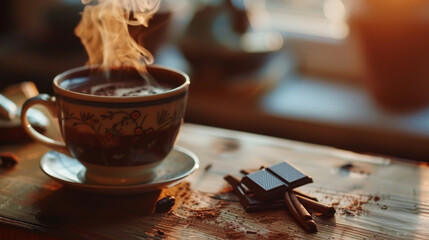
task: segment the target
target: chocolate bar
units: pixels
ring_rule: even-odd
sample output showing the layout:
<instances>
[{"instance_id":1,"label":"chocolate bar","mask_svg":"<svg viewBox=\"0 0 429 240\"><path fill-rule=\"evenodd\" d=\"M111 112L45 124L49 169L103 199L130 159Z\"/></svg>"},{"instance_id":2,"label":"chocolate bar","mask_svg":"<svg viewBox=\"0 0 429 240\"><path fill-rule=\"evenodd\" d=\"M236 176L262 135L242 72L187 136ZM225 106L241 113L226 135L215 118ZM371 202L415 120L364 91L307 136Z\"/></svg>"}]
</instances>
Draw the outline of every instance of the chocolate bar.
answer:
<instances>
[{"instance_id":1,"label":"chocolate bar","mask_svg":"<svg viewBox=\"0 0 429 240\"><path fill-rule=\"evenodd\" d=\"M294 189L293 192L297 195L301 197L306 198L312 200L316 202L318 202L318 199L315 197L304 193L296 189ZM248 175L249 174L260 170L266 168L263 166L259 167L261 168L255 169L241 169L240 172L241 173L244 175Z\"/></svg>"},{"instance_id":2,"label":"chocolate bar","mask_svg":"<svg viewBox=\"0 0 429 240\"><path fill-rule=\"evenodd\" d=\"M246 212L254 212L258 211L276 209L285 207L285 200L280 196L268 202L262 202L255 198L255 197L252 193L245 190L240 182L240 180L233 176L228 175L223 178L232 186L234 192L239 199L241 204ZM318 202L316 198L303 193L295 189L291 192L293 192L304 207L309 209L320 214L320 216L326 217L330 217L334 216L335 212L335 208Z\"/></svg>"},{"instance_id":3,"label":"chocolate bar","mask_svg":"<svg viewBox=\"0 0 429 240\"><path fill-rule=\"evenodd\" d=\"M241 183L245 185L255 196L258 200L264 202L269 201L283 195L286 191L290 191L294 188L313 182L312 178L302 172L286 162L283 162L272 166L249 174L242 178Z\"/></svg>"},{"instance_id":4,"label":"chocolate bar","mask_svg":"<svg viewBox=\"0 0 429 240\"><path fill-rule=\"evenodd\" d=\"M282 208L285 206L284 199L280 198L275 199L271 202L267 203L262 202L257 199L251 194L246 193L246 191L243 187L238 179L230 175L228 175L223 178L231 185L232 189L233 187L234 192L239 199L241 204L243 208L246 212L254 212L264 210L266 210Z\"/></svg>"}]
</instances>

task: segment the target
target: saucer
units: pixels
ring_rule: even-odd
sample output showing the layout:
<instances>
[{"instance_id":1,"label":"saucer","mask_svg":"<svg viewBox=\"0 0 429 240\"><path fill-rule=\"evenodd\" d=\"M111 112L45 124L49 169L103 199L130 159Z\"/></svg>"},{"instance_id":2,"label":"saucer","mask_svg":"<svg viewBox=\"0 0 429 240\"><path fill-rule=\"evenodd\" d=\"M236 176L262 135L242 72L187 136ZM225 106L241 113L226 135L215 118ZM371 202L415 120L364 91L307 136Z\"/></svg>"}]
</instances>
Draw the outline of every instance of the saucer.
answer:
<instances>
[{"instance_id":1,"label":"saucer","mask_svg":"<svg viewBox=\"0 0 429 240\"><path fill-rule=\"evenodd\" d=\"M155 178L148 182L131 185L104 185L90 182L85 179L85 174L86 168L79 162L76 159L55 151L48 152L41 158L40 165L42 171L50 177L66 186L89 192L108 194L130 194L154 191L162 188L171 186L193 173L199 166L199 161L197 156L189 150L182 147L176 146L162 162L161 164L154 169L156 176Z\"/></svg>"}]
</instances>

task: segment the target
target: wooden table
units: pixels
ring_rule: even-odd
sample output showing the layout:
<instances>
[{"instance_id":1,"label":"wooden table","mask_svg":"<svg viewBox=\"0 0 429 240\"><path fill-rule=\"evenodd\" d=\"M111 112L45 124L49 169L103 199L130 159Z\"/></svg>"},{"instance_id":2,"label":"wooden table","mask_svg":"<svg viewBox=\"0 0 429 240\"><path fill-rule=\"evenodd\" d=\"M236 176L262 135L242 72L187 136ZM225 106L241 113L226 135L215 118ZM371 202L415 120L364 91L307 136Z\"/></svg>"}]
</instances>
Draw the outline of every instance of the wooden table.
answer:
<instances>
[{"instance_id":1,"label":"wooden table","mask_svg":"<svg viewBox=\"0 0 429 240\"><path fill-rule=\"evenodd\" d=\"M0 146L0 150L17 153L21 161L12 170L0 170L0 239L62 239L241 239L320 239L426 239L429 235L429 168L426 164L357 154L327 147L197 125L185 124L177 144L194 152L200 159L200 169L176 186L155 193L123 196L98 195L70 189L50 179L38 167L40 158L48 149L35 142L21 145ZM336 217L327 219L315 217L320 232L311 235L303 231L290 216L286 209L282 209L246 214L223 178L227 174L239 175L240 168L257 169L262 165L269 166L286 160L312 176L315 182L299 188L303 192L316 196L321 202L337 207ZM169 213L152 213L156 200L167 195L175 195L176 203Z\"/></svg>"}]
</instances>

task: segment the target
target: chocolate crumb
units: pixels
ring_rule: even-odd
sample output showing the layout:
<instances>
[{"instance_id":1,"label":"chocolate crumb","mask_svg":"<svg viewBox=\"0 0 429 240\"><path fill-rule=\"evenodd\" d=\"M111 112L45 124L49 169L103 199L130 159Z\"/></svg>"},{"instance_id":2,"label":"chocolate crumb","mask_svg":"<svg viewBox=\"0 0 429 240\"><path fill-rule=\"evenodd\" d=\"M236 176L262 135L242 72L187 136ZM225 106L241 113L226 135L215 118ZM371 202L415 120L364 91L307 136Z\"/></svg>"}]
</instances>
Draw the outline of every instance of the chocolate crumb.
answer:
<instances>
[{"instance_id":1,"label":"chocolate crumb","mask_svg":"<svg viewBox=\"0 0 429 240\"><path fill-rule=\"evenodd\" d=\"M244 175L247 175L254 172L261 170L266 168L266 167L262 165L263 166L261 166L257 169L241 169L239 172Z\"/></svg>"},{"instance_id":2,"label":"chocolate crumb","mask_svg":"<svg viewBox=\"0 0 429 240\"><path fill-rule=\"evenodd\" d=\"M350 210L346 209L344 209L343 214L347 215L348 216L354 216L354 215Z\"/></svg>"},{"instance_id":3,"label":"chocolate crumb","mask_svg":"<svg viewBox=\"0 0 429 240\"><path fill-rule=\"evenodd\" d=\"M11 168L14 166L18 163L18 158L15 154L7 152L2 152L4 153L0 153L0 167L3 168Z\"/></svg>"},{"instance_id":4,"label":"chocolate crumb","mask_svg":"<svg viewBox=\"0 0 429 240\"><path fill-rule=\"evenodd\" d=\"M278 219L276 217L264 216L266 217L262 217L258 219L259 222L263 224L270 224L276 222Z\"/></svg>"},{"instance_id":5,"label":"chocolate crumb","mask_svg":"<svg viewBox=\"0 0 429 240\"><path fill-rule=\"evenodd\" d=\"M241 169L240 172L240 173L244 175L248 175L250 172L249 171L245 169Z\"/></svg>"},{"instance_id":6,"label":"chocolate crumb","mask_svg":"<svg viewBox=\"0 0 429 240\"><path fill-rule=\"evenodd\" d=\"M165 233L159 229L157 229L157 234L162 235L166 234Z\"/></svg>"},{"instance_id":7,"label":"chocolate crumb","mask_svg":"<svg viewBox=\"0 0 429 240\"><path fill-rule=\"evenodd\" d=\"M244 233L240 232L227 231L226 234L227 238L230 239L238 239L243 238L243 234Z\"/></svg>"},{"instance_id":8,"label":"chocolate crumb","mask_svg":"<svg viewBox=\"0 0 429 240\"><path fill-rule=\"evenodd\" d=\"M294 237L289 235L290 234L284 233L271 233L268 235L268 239L283 239L281 240L288 239L295 239Z\"/></svg>"},{"instance_id":9,"label":"chocolate crumb","mask_svg":"<svg viewBox=\"0 0 429 240\"><path fill-rule=\"evenodd\" d=\"M157 201L156 206L155 212L157 213L168 212L175 203L175 198L171 196L167 196L163 198Z\"/></svg>"},{"instance_id":10,"label":"chocolate crumb","mask_svg":"<svg viewBox=\"0 0 429 240\"><path fill-rule=\"evenodd\" d=\"M219 194L223 194L228 193L233 191L233 188L230 186L228 185L226 186L219 191Z\"/></svg>"},{"instance_id":11,"label":"chocolate crumb","mask_svg":"<svg viewBox=\"0 0 429 240\"><path fill-rule=\"evenodd\" d=\"M208 164L207 166L206 164L206 168L205 166L204 171L207 171L211 169L213 165L212 164Z\"/></svg>"},{"instance_id":12,"label":"chocolate crumb","mask_svg":"<svg viewBox=\"0 0 429 240\"><path fill-rule=\"evenodd\" d=\"M217 211L214 209L203 208L201 209L196 210L192 210L190 211L194 214L192 216L198 219L208 219L215 218L219 215L219 211Z\"/></svg>"},{"instance_id":13,"label":"chocolate crumb","mask_svg":"<svg viewBox=\"0 0 429 240\"><path fill-rule=\"evenodd\" d=\"M336 208L337 212L341 215L355 216L359 216L364 214L369 211L363 206L367 204L372 204L379 205L378 201L380 200L380 197L376 195L357 195L341 194L343 195L335 196L325 195L325 199L332 201L330 205Z\"/></svg>"},{"instance_id":14,"label":"chocolate crumb","mask_svg":"<svg viewBox=\"0 0 429 240\"><path fill-rule=\"evenodd\" d=\"M387 210L388 209L387 205L384 205L380 208L383 210Z\"/></svg>"}]
</instances>

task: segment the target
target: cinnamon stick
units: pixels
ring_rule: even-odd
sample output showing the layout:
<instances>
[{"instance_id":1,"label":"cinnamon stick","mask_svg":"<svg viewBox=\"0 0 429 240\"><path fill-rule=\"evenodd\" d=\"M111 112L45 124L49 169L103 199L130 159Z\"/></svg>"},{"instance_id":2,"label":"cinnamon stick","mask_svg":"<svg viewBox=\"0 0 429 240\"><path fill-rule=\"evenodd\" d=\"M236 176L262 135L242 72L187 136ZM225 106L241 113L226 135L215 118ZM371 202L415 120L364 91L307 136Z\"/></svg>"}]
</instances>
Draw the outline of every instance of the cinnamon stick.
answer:
<instances>
[{"instance_id":1,"label":"cinnamon stick","mask_svg":"<svg viewBox=\"0 0 429 240\"><path fill-rule=\"evenodd\" d=\"M312 220L305 220L300 214L297 210L295 206L292 201L291 197L290 192L285 192L284 196L286 205L289 211L292 215L295 220L302 226L304 230L308 232L313 233L317 232L317 227L316 223Z\"/></svg>"},{"instance_id":2,"label":"cinnamon stick","mask_svg":"<svg viewBox=\"0 0 429 240\"><path fill-rule=\"evenodd\" d=\"M304 208L310 209L316 212L321 213L323 217L331 217L335 215L336 211L334 207L322 204L311 199L306 198L298 195L296 195L297 199L306 207Z\"/></svg>"},{"instance_id":3,"label":"cinnamon stick","mask_svg":"<svg viewBox=\"0 0 429 240\"><path fill-rule=\"evenodd\" d=\"M318 199L315 197L304 193L296 189L293 190L294 192L298 197L298 195L312 200L318 202Z\"/></svg>"},{"instance_id":4,"label":"cinnamon stick","mask_svg":"<svg viewBox=\"0 0 429 240\"><path fill-rule=\"evenodd\" d=\"M290 198L292 202L292 203L299 214L304 220L312 220L312 217L305 207L304 207L298 199L294 192L290 191L289 194Z\"/></svg>"}]
</instances>

